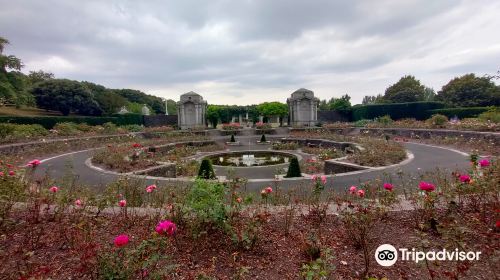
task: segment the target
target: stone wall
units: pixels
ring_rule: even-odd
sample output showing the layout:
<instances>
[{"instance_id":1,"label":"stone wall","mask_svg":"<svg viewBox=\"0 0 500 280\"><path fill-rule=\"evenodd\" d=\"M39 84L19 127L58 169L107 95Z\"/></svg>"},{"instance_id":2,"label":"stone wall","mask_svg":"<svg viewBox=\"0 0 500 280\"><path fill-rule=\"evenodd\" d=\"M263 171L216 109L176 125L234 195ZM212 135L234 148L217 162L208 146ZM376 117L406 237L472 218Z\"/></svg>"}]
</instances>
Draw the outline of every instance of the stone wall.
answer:
<instances>
[{"instance_id":1,"label":"stone wall","mask_svg":"<svg viewBox=\"0 0 500 280\"><path fill-rule=\"evenodd\" d=\"M301 146L315 146L320 147L335 148L339 149L344 150L348 147L352 147L356 145L354 143L346 142L337 142L328 140L320 139L310 139L288 138L284 138L280 141L284 143L294 142L298 143Z\"/></svg>"},{"instance_id":2,"label":"stone wall","mask_svg":"<svg viewBox=\"0 0 500 280\"><path fill-rule=\"evenodd\" d=\"M334 174L350 172L362 170L368 169L357 165L341 162L330 160L326 160L324 166L324 173L327 174Z\"/></svg>"},{"instance_id":3,"label":"stone wall","mask_svg":"<svg viewBox=\"0 0 500 280\"><path fill-rule=\"evenodd\" d=\"M178 116L176 115L153 115L151 116L144 116L144 125L147 127L170 126L174 126L177 125L178 121Z\"/></svg>"},{"instance_id":4,"label":"stone wall","mask_svg":"<svg viewBox=\"0 0 500 280\"><path fill-rule=\"evenodd\" d=\"M135 173L135 174L140 175L145 175L157 177L175 178L176 176L176 165L177 164L173 163L171 164L167 164L159 166L152 167Z\"/></svg>"}]
</instances>

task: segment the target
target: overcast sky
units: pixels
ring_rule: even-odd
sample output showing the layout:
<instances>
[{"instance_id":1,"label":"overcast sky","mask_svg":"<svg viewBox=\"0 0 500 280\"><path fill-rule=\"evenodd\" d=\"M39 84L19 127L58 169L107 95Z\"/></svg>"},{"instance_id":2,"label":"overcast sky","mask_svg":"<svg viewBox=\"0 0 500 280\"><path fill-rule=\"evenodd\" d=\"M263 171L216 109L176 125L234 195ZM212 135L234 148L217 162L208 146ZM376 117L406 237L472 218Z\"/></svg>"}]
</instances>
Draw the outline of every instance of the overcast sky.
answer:
<instances>
[{"instance_id":1,"label":"overcast sky","mask_svg":"<svg viewBox=\"0 0 500 280\"><path fill-rule=\"evenodd\" d=\"M421 82L437 91L452 78L466 73L493 74L500 69L500 0L475 0L465 1L443 0L414 1L410 0L344 1L322 0L241 0L179 1L97 0L0 0L0 36L7 38L11 43L4 52L18 56L26 64L24 72L41 69L54 73L56 77L90 81L113 88L134 88L150 94L177 100L180 94L193 90L201 94L211 104L252 104L268 101L284 101L295 90L302 87L313 90L319 98L326 99L348 93L354 103L360 103L364 95L376 95L408 73L415 75Z\"/></svg>"}]
</instances>

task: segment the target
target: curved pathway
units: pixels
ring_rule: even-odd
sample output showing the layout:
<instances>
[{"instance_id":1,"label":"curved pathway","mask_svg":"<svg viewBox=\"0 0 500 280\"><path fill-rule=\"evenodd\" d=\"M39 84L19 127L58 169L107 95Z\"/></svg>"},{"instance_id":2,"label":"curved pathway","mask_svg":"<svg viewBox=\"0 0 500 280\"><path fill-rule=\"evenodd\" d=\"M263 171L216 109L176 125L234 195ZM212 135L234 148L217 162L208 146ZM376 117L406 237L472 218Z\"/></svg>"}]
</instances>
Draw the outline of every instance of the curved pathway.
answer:
<instances>
[{"instance_id":1,"label":"curved pathway","mask_svg":"<svg viewBox=\"0 0 500 280\"><path fill-rule=\"evenodd\" d=\"M328 186L338 189L345 189L352 185L369 180L386 176L391 176L393 182L397 183L398 172L402 171L405 176L417 177L427 171L435 171L437 168L448 173L454 170L464 170L469 167L469 163L467 159L467 154L445 148L415 143L404 143L406 149L410 151L414 156L413 160L407 160L404 164L389 167L381 170L377 169L354 173L338 174L328 178ZM70 174L74 175L79 184L88 186L97 190L102 190L105 185L118 179L118 175L100 172L87 166L84 162L94 154L94 149L64 154L43 160L43 164L38 167L36 173L39 175L47 174L57 181ZM254 144L261 137L256 135L250 136L237 136L237 140L241 142L242 146L227 146L231 150L258 150L267 149L270 147ZM263 179L253 180L246 185L247 190L260 190L265 186L273 183L273 180ZM303 186L308 183L309 179L301 178L303 179L289 179L280 181L279 185L288 188L296 186ZM222 145L229 138L226 136L211 137ZM168 184L168 180L159 180L141 179L147 181L143 184L154 182L161 184ZM267 138L274 139L288 136L286 135L271 135ZM170 182L170 184L186 184L186 182ZM240 176L245 176L244 171Z\"/></svg>"}]
</instances>

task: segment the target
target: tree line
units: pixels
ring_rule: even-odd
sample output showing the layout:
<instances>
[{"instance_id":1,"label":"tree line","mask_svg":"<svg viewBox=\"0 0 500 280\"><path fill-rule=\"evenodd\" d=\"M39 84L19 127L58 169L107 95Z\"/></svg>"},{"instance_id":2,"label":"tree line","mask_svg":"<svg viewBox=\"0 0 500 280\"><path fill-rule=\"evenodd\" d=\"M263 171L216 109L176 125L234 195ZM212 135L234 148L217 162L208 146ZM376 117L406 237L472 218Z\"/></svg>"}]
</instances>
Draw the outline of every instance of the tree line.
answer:
<instances>
[{"instance_id":1,"label":"tree line","mask_svg":"<svg viewBox=\"0 0 500 280\"><path fill-rule=\"evenodd\" d=\"M26 106L37 107L42 109L58 111L65 115L72 113L93 116L115 114L124 106L130 113L141 113L142 108L145 104L155 114L165 114L165 103L163 99L134 89L112 89L93 83L85 81L81 82L65 79L56 79L52 73L41 71L30 71L28 76L20 71L24 65L20 59L13 55L7 55L3 53L5 45L10 44L7 39L0 37L0 105L13 105L17 107ZM176 114L176 102L172 100L167 100L168 114Z\"/></svg>"},{"instance_id":2,"label":"tree line","mask_svg":"<svg viewBox=\"0 0 500 280\"><path fill-rule=\"evenodd\" d=\"M391 103L399 103L423 101L439 101L444 103L451 107L469 107L500 106L500 86L495 85L494 80L499 78L499 75L486 75L479 77L473 73L469 73L462 76L453 78L436 93L432 88L427 87L412 75L403 76L400 80L386 89L383 95L379 94L375 96L364 96L362 103L364 105L370 104Z\"/></svg>"}]
</instances>

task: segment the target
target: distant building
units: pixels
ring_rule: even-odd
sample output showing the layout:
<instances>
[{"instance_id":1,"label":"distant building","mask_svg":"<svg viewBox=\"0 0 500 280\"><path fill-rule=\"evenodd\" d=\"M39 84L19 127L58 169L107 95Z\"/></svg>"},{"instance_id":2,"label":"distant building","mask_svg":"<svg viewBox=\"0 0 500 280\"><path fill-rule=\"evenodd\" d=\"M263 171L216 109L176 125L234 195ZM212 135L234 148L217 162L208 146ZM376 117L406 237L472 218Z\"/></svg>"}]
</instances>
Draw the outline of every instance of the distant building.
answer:
<instances>
[{"instance_id":1,"label":"distant building","mask_svg":"<svg viewBox=\"0 0 500 280\"><path fill-rule=\"evenodd\" d=\"M130 113L125 106L122 106L120 110L119 109L118 114L125 114Z\"/></svg>"},{"instance_id":2,"label":"distant building","mask_svg":"<svg viewBox=\"0 0 500 280\"><path fill-rule=\"evenodd\" d=\"M177 104L178 118L178 124L179 128L184 129L189 129L199 127L206 127L206 115L207 103L202 96L192 91L180 96L180 100Z\"/></svg>"},{"instance_id":3,"label":"distant building","mask_svg":"<svg viewBox=\"0 0 500 280\"><path fill-rule=\"evenodd\" d=\"M290 98L287 99L287 103L289 107L289 120L291 125L298 126L314 126L317 121L317 108L319 103L319 99L315 97L313 91L307 89L301 88L292 93Z\"/></svg>"},{"instance_id":4,"label":"distant building","mask_svg":"<svg viewBox=\"0 0 500 280\"><path fill-rule=\"evenodd\" d=\"M141 110L142 115L150 115L150 109L146 106L148 105L144 104Z\"/></svg>"}]
</instances>

